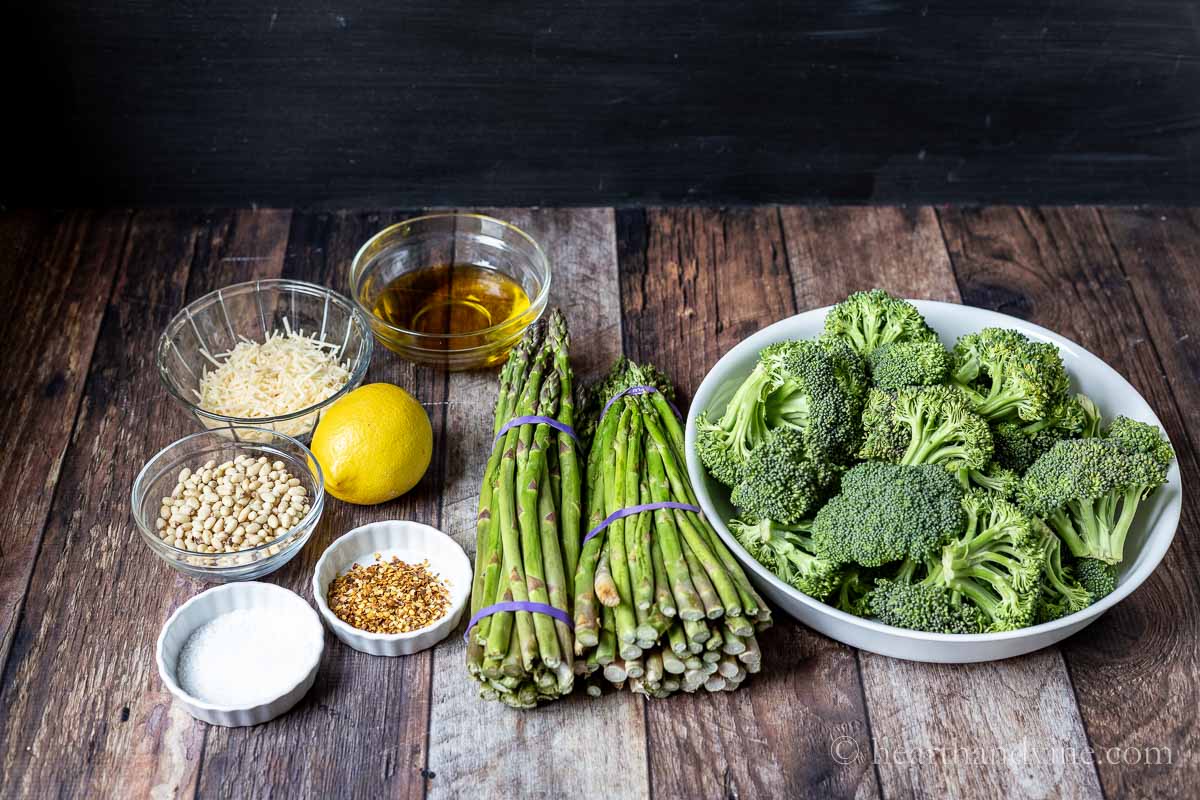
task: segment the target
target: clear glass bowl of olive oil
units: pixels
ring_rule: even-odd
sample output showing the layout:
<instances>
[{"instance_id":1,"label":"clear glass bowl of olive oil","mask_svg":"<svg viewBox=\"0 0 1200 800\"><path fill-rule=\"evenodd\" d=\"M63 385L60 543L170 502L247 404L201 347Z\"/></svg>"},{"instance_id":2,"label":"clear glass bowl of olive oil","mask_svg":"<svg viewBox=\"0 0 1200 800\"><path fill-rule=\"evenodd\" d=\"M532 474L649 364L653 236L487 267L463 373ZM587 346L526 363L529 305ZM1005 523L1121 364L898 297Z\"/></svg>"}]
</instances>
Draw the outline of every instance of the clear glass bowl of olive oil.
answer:
<instances>
[{"instance_id":1,"label":"clear glass bowl of olive oil","mask_svg":"<svg viewBox=\"0 0 1200 800\"><path fill-rule=\"evenodd\" d=\"M546 307L550 283L550 262L535 240L516 226L488 216L469 214L437 214L406 220L384 229L366 242L355 257L351 271L351 297L369 318L375 338L385 347L412 361L458 371L500 363L528 326L538 319Z\"/></svg>"}]
</instances>

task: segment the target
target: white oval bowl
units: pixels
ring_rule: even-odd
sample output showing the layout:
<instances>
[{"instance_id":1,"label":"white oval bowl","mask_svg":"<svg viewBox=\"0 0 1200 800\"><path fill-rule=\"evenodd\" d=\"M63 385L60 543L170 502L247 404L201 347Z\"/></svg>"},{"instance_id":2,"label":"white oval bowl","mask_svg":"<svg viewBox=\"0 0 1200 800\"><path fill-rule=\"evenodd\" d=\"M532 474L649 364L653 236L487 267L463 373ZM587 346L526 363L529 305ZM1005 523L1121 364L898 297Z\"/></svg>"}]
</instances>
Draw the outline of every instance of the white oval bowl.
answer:
<instances>
[{"instance_id":1,"label":"white oval bowl","mask_svg":"<svg viewBox=\"0 0 1200 800\"><path fill-rule=\"evenodd\" d=\"M686 428L687 468L701 505L716 530L748 572L755 585L786 613L825 635L852 646L893 657L923 662L962 663L996 660L1020 655L1052 645L1085 627L1140 586L1161 561L1175 535L1181 512L1182 487L1177 461L1170 466L1166 484L1143 503L1126 543L1126 556L1114 592L1088 608L1058 620L1011 632L963 635L928 633L889 626L840 611L789 586L752 558L732 536L724 522L735 514L726 488L708 475L695 451L696 417L703 411L720 414L740 382L751 372L761 348L779 341L816 337L821 334L828 307L799 314L771 325L739 343L718 361L700 384L688 414ZM994 311L942 302L912 300L948 347L961 335L994 326L1018 329L1030 337L1057 344L1076 389L1089 395L1107 420L1118 414L1163 426L1144 398L1113 368L1077 344L1043 327Z\"/></svg>"},{"instance_id":2,"label":"white oval bowl","mask_svg":"<svg viewBox=\"0 0 1200 800\"><path fill-rule=\"evenodd\" d=\"M315 568L312 586L319 612L339 640L356 650L372 655L389 656L407 655L429 648L446 638L458 624L468 600L472 581L472 567L464 551L453 539L431 526L411 521L384 521L365 525L350 531L331 544L322 555ZM446 615L431 625L418 630L399 634L374 633L358 629L339 619L330 609L327 602L328 587L335 578L349 571L355 562L366 566L375 562L376 552L385 560L395 557L413 565L428 560L430 570L447 582L450 596L450 609Z\"/></svg>"},{"instance_id":3,"label":"white oval bowl","mask_svg":"<svg viewBox=\"0 0 1200 800\"><path fill-rule=\"evenodd\" d=\"M302 597L282 587L262 582L245 582L228 584L207 590L185 602L166 622L157 641L156 660L160 676L170 692L181 702L194 717L211 724L230 727L255 725L271 720L291 709L313 685L324 648L324 630L316 613ZM206 702L191 696L180 687L176 677L177 664L181 650L193 632L222 614L251 608L284 609L301 612L310 622L303 634L312 638L312 657L300 680L267 701L253 705L225 706Z\"/></svg>"}]
</instances>

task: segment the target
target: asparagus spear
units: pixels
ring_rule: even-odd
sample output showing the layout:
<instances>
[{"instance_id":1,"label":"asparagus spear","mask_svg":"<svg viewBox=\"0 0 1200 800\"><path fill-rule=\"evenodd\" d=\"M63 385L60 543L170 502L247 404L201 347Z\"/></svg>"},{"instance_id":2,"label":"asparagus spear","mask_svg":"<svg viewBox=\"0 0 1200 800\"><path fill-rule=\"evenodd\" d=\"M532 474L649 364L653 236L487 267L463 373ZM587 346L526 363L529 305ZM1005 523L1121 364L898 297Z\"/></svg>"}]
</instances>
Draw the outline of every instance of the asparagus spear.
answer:
<instances>
[{"instance_id":1,"label":"asparagus spear","mask_svg":"<svg viewBox=\"0 0 1200 800\"><path fill-rule=\"evenodd\" d=\"M635 628L636 622L632 601L632 593L625 533L626 519L617 519L604 531L609 545L609 565L621 600L615 610L616 631L619 641L630 644L636 640ZM626 483L620 478L624 476L627 463L627 454L633 409L628 405L622 404L621 418L614 444L614 479L605 481L608 514L625 507Z\"/></svg>"},{"instance_id":2,"label":"asparagus spear","mask_svg":"<svg viewBox=\"0 0 1200 800\"><path fill-rule=\"evenodd\" d=\"M580 547L578 534L581 514L580 481L576 444L566 433L560 431L557 435L558 445L558 459L562 476L560 501L561 519L561 528L564 533L563 542L564 567L568 578L568 596L572 595L573 583L580 557ZM561 387L561 398L558 420L568 426L575 426L574 410L573 377L569 361L570 338L562 312L556 309L550 315L549 335L554 343L555 357L555 367Z\"/></svg>"},{"instance_id":3,"label":"asparagus spear","mask_svg":"<svg viewBox=\"0 0 1200 800\"><path fill-rule=\"evenodd\" d=\"M518 482L517 509L528 595L532 602L546 604L550 602L546 584L546 568L542 556L541 527L538 521L538 501L539 487L545 472L545 444L548 439L548 426L523 426L519 444L529 440L525 463L519 467ZM560 665L561 655L553 618L545 614L533 614L533 625L541 661L547 668L554 669ZM551 416L557 408L559 383L555 374L550 372L543 380L538 409L541 416Z\"/></svg>"}]
</instances>

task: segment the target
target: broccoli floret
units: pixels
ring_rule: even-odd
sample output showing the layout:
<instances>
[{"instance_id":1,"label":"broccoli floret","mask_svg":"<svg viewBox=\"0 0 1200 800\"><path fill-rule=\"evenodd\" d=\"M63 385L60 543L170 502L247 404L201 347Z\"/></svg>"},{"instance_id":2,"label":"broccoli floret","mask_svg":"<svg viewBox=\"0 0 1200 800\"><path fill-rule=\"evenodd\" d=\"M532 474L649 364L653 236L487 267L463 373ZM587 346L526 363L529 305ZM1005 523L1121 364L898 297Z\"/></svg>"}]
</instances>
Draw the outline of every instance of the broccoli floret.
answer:
<instances>
[{"instance_id":1,"label":"broccoli floret","mask_svg":"<svg viewBox=\"0 0 1200 800\"><path fill-rule=\"evenodd\" d=\"M1014 630L1032 624L1041 588L1042 557L1028 519L1014 505L992 494L975 491L961 500L968 521L962 534L943 547L940 557L926 561L924 579L914 580L915 570L902 570L898 578L878 581L871 600L872 610L884 623L934 632L961 633Z\"/></svg>"},{"instance_id":2,"label":"broccoli floret","mask_svg":"<svg viewBox=\"0 0 1200 800\"><path fill-rule=\"evenodd\" d=\"M1044 567L1042 578L1041 592L1036 621L1042 623L1051 621L1084 609L1094 602L1093 594L1079 582L1071 565L1065 563L1062 556L1062 542L1050 528L1034 517L1032 521L1043 555Z\"/></svg>"},{"instance_id":3,"label":"broccoli floret","mask_svg":"<svg viewBox=\"0 0 1200 800\"><path fill-rule=\"evenodd\" d=\"M807 460L804 439L797 430L782 428L770 433L764 442L752 452L742 473L742 479L733 489L731 501L743 514L753 518L774 520L785 525L794 524L811 517L825 496L825 492L837 477L838 470Z\"/></svg>"},{"instance_id":4,"label":"broccoli floret","mask_svg":"<svg viewBox=\"0 0 1200 800\"><path fill-rule=\"evenodd\" d=\"M1117 416L1104 434L1107 439L1117 442L1128 449L1145 454L1161 464L1165 469L1174 458L1174 451L1161 429L1154 425L1142 422L1123 416Z\"/></svg>"},{"instance_id":5,"label":"broccoli floret","mask_svg":"<svg viewBox=\"0 0 1200 800\"><path fill-rule=\"evenodd\" d=\"M994 426L992 430L995 449L995 459L998 464L1017 473L1022 474L1042 455L1047 452L1065 436L1051 427L1032 433L1027 432L1019 422L1004 422Z\"/></svg>"},{"instance_id":6,"label":"broccoli floret","mask_svg":"<svg viewBox=\"0 0 1200 800\"><path fill-rule=\"evenodd\" d=\"M936 335L929 327L915 306L904 300L896 298L881 289L854 293L833 307L826 316L824 329L825 335L842 338L860 355L866 359L876 348L895 342L936 339Z\"/></svg>"},{"instance_id":7,"label":"broccoli floret","mask_svg":"<svg viewBox=\"0 0 1200 800\"><path fill-rule=\"evenodd\" d=\"M986 622L980 611L972 605L960 602L956 603L944 587L936 583L914 582L886 578L877 580L874 589L869 596L869 605L871 613L885 624L908 629L939 633L962 634L981 633L985 628Z\"/></svg>"},{"instance_id":8,"label":"broccoli floret","mask_svg":"<svg viewBox=\"0 0 1200 800\"><path fill-rule=\"evenodd\" d=\"M1123 557L1124 542L1141 501L1166 480L1166 465L1150 455L1125 447L1120 440L1088 438L1061 441L1034 463L1025 474L1019 493L1020 503L1029 514L1043 518L1058 534L1076 559L1095 558L1110 564L1119 563Z\"/></svg>"},{"instance_id":9,"label":"broccoli floret","mask_svg":"<svg viewBox=\"0 0 1200 800\"><path fill-rule=\"evenodd\" d=\"M745 464L754 448L766 437L767 431L765 416L764 398L772 387L772 377L766 364L759 362L739 387L729 402L719 420L712 422L704 412L697 417L697 451L701 460L715 478L730 487L739 482Z\"/></svg>"},{"instance_id":10,"label":"broccoli floret","mask_svg":"<svg viewBox=\"0 0 1200 800\"><path fill-rule=\"evenodd\" d=\"M1111 593L1116 589L1117 572L1115 566L1098 559L1090 558L1079 558L1074 563L1074 571L1079 582L1090 594L1096 602Z\"/></svg>"},{"instance_id":11,"label":"broccoli floret","mask_svg":"<svg viewBox=\"0 0 1200 800\"><path fill-rule=\"evenodd\" d=\"M849 412L854 419L860 416L870 385L867 374L866 361L844 340L837 337L823 336L817 341L828 356L836 378L850 402Z\"/></svg>"},{"instance_id":12,"label":"broccoli floret","mask_svg":"<svg viewBox=\"0 0 1200 800\"><path fill-rule=\"evenodd\" d=\"M960 472L960 480L965 480L967 485L975 486L998 495L1007 500L1014 500L1022 477L1016 472L992 461L985 470L967 469Z\"/></svg>"},{"instance_id":13,"label":"broccoli floret","mask_svg":"<svg viewBox=\"0 0 1200 800\"><path fill-rule=\"evenodd\" d=\"M947 380L952 364L952 356L936 338L927 340L897 342L879 347L872 352L868 359L872 382L877 388L892 389L906 386L943 384Z\"/></svg>"},{"instance_id":14,"label":"broccoli floret","mask_svg":"<svg viewBox=\"0 0 1200 800\"><path fill-rule=\"evenodd\" d=\"M874 587L874 582L871 572L863 568L848 566L842 569L839 575L838 585L828 598L827 602L842 611L858 616L867 616L870 612L870 594Z\"/></svg>"},{"instance_id":15,"label":"broccoli floret","mask_svg":"<svg viewBox=\"0 0 1200 800\"><path fill-rule=\"evenodd\" d=\"M784 526L768 519L752 522L734 518L727 525L737 541L761 564L786 583L816 599L823 600L837 587L840 575L837 565L814 555L809 525Z\"/></svg>"},{"instance_id":16,"label":"broccoli floret","mask_svg":"<svg viewBox=\"0 0 1200 800\"><path fill-rule=\"evenodd\" d=\"M992 422L1017 419L1033 422L1045 418L1059 398L1069 389L1069 381L1056 348L1052 344L1031 341L1017 330L987 328L981 331L961 337L953 348L954 366L950 379L968 393L976 412Z\"/></svg>"},{"instance_id":17,"label":"broccoli floret","mask_svg":"<svg viewBox=\"0 0 1200 800\"><path fill-rule=\"evenodd\" d=\"M865 463L850 469L842 477L840 494L833 498L817 513L813 530L813 542L816 554L835 563L875 567L907 558L924 559L962 530L966 517L960 502L964 492L955 478L943 468L931 465L909 466L880 463Z\"/></svg>"},{"instance_id":18,"label":"broccoli floret","mask_svg":"<svg viewBox=\"0 0 1200 800\"><path fill-rule=\"evenodd\" d=\"M738 388L718 421L702 413L697 420L697 451L702 461L714 477L732 487L740 481L751 454L766 438L771 429L795 429L804 439L806 459L818 464L847 463L859 438L858 419L851 414L852 404L839 381L835 362L818 342L804 340L780 342L764 348L754 369Z\"/></svg>"},{"instance_id":19,"label":"broccoli floret","mask_svg":"<svg viewBox=\"0 0 1200 800\"><path fill-rule=\"evenodd\" d=\"M955 470L967 468L984 469L992 459L993 447L991 431L983 418L973 412L966 396L955 387L935 386L931 387L903 387L892 391L872 390L863 416L865 439L859 454L861 458L911 465L922 464L936 464Z\"/></svg>"},{"instance_id":20,"label":"broccoli floret","mask_svg":"<svg viewBox=\"0 0 1200 800\"><path fill-rule=\"evenodd\" d=\"M851 459L859 434L858 419L850 413L851 403L838 377L835 362L817 341L801 340L783 342L768 346L760 355L760 362L766 366L773 379L773 389L765 399L765 416L768 429L787 428L796 430L803 436L809 460L819 463L845 463Z\"/></svg>"}]
</instances>

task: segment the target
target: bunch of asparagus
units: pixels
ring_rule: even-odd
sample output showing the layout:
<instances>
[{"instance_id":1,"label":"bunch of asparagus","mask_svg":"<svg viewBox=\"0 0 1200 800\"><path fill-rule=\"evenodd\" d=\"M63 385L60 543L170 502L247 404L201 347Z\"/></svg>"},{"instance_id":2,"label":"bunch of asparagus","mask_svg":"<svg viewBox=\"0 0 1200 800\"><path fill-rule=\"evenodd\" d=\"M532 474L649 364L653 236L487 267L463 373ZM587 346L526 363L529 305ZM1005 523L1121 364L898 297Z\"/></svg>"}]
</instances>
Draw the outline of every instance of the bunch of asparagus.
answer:
<instances>
[{"instance_id":1,"label":"bunch of asparagus","mask_svg":"<svg viewBox=\"0 0 1200 800\"><path fill-rule=\"evenodd\" d=\"M470 613L495 603L512 601L548 604L569 614L572 583L580 552L581 481L575 441L547 424L527 424L509 429L494 445L485 469L478 506L476 559ZM570 626L546 614L522 610L499 612L483 618L468 632L467 669L479 685L481 697L524 709L571 692L574 681L574 642ZM515 417L536 415L555 419L568 426L573 425L574 409L568 333L563 315L555 309L547 320L532 326L510 355L501 371L493 434Z\"/></svg>"},{"instance_id":2,"label":"bunch of asparagus","mask_svg":"<svg viewBox=\"0 0 1200 800\"><path fill-rule=\"evenodd\" d=\"M576 672L588 676L590 694L600 694L596 672L609 682L656 698L679 692L732 690L761 667L761 654L754 634L770 625L770 612L741 568L701 513L663 508L615 520L583 546L574 579L574 603ZM593 433L586 465L587 498L586 527L591 530L614 512L637 505L669 501L697 505L685 467L683 431L670 404L671 385L659 371L621 359L606 379L591 390L586 427ZM658 392L622 396L600 416L604 404L623 390L640 385L656 386Z\"/></svg>"}]
</instances>

